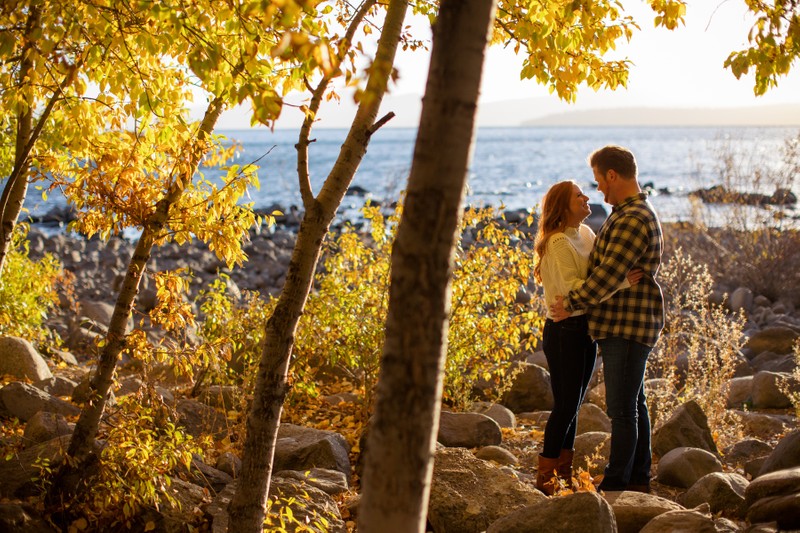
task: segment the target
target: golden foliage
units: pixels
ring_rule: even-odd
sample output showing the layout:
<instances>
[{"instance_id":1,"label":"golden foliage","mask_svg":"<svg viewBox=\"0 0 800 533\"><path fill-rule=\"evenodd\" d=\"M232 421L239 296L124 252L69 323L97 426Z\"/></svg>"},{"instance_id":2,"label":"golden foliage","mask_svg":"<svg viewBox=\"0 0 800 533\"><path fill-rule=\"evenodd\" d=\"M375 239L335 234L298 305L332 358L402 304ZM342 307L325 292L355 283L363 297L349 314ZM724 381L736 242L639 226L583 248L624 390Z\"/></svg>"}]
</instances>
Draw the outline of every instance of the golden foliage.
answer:
<instances>
[{"instance_id":1,"label":"golden foliage","mask_svg":"<svg viewBox=\"0 0 800 533\"><path fill-rule=\"evenodd\" d=\"M109 429L103 436L106 442L100 460L99 476L92 484L90 490L81 492L70 504L71 510L93 530L132 529L141 510L146 507L173 507L178 504L170 490L171 480L179 466L188 469L192 461L192 453L200 453L200 444L177 427L175 416L152 388L144 386L136 393L120 399L110 415Z\"/></svg>"},{"instance_id":2,"label":"golden foliage","mask_svg":"<svg viewBox=\"0 0 800 533\"><path fill-rule=\"evenodd\" d=\"M8 262L0 286L0 335L11 335L24 338L34 343L58 343L54 335L45 325L45 321L51 311L57 306L59 301L58 292L59 286L67 282L63 275L60 263L51 255L47 253L40 261L33 261L28 257L27 226L23 224L17 226L13 238L12 247L7 258Z\"/></svg>"},{"instance_id":3,"label":"golden foliage","mask_svg":"<svg viewBox=\"0 0 800 533\"><path fill-rule=\"evenodd\" d=\"M779 78L788 74L792 66L800 57L800 4L795 0L780 0L769 2L758 0L747 0L746 4L751 13L757 18L748 35L750 46L745 49L731 53L725 61L725 67L730 69L738 79L754 70L754 94L763 96L769 89L777 86Z\"/></svg>"},{"instance_id":4,"label":"golden foliage","mask_svg":"<svg viewBox=\"0 0 800 533\"><path fill-rule=\"evenodd\" d=\"M463 217L462 231L473 228L477 241L470 247L459 247L454 268L447 356L444 383L444 402L464 408L474 400L476 386L482 383L483 392L490 396L501 394L515 355L537 344L543 319L529 305L516 303L517 293L525 286L532 267L531 257L518 242L526 237L502 228L494 209L469 209ZM376 207L365 206L364 215L369 224L369 235L362 235L351 228L344 231L330 244L316 292L310 296L300 323L294 352L296 360L293 368L310 370L323 364L336 365L348 371L351 380L361 388L368 408L371 403L381 355L388 302L389 271L393 238L403 205L385 220Z\"/></svg>"},{"instance_id":5,"label":"golden foliage","mask_svg":"<svg viewBox=\"0 0 800 533\"><path fill-rule=\"evenodd\" d=\"M602 87L613 89L626 86L630 60L604 60L602 56L616 48L616 43L621 39L630 40L638 25L630 16L624 15L621 3L616 1L560 0L541 1L537 0L518 1L514 0L499 0L496 26L492 41L496 43L513 44L516 53L522 52L524 57L521 79L532 79L547 86L563 100L575 101L579 84L585 84L597 91ZM685 3L679 0L650 0L649 4L657 14L655 23L672 29L682 22L685 11Z\"/></svg>"}]
</instances>

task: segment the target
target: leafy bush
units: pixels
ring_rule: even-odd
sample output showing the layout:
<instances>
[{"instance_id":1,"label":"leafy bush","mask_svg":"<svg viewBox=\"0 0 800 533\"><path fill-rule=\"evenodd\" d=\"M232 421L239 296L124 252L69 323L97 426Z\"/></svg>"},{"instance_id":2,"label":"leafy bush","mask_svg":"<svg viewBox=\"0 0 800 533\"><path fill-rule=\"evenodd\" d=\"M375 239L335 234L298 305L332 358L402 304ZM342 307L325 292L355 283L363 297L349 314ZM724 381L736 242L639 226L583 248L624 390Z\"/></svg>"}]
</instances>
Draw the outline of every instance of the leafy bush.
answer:
<instances>
[{"instance_id":1,"label":"leafy bush","mask_svg":"<svg viewBox=\"0 0 800 533\"><path fill-rule=\"evenodd\" d=\"M518 292L525 286L532 267L532 255L518 242L525 237L503 228L494 209L470 209L463 215L462 233L471 228L475 233L475 243L470 246L459 245L453 276L451 309L443 395L444 402L465 409L475 398L477 386L496 397L507 383L514 356L537 343L543 318L533 311L530 305L516 302ZM391 248L402 206L385 220L376 207L366 206L363 213L371 228L368 237L348 228L330 244L316 292L311 295L301 321L295 346L296 363L310 371L321 361L343 368L349 373L348 378L359 384L369 407L381 357L387 309Z\"/></svg>"},{"instance_id":2,"label":"leafy bush","mask_svg":"<svg viewBox=\"0 0 800 533\"><path fill-rule=\"evenodd\" d=\"M81 491L71 504L73 515L91 530L129 530L135 527L143 509L150 507L175 507L178 503L170 491L171 481L178 467L189 469L192 459L192 453L200 453L200 444L177 427L174 415L152 388L143 387L138 393L121 398L113 409L109 412L110 422L108 431L103 435L106 445L101 453L99 472L88 491Z\"/></svg>"},{"instance_id":3,"label":"leafy bush","mask_svg":"<svg viewBox=\"0 0 800 533\"><path fill-rule=\"evenodd\" d=\"M53 335L45 326L46 317L58 303L58 288L66 279L62 274L61 265L52 255L46 254L40 261L32 261L29 257L28 241L26 240L27 228L24 224L20 224L14 234L13 239L0 280L0 335L12 335L24 338L36 344L54 340Z\"/></svg>"}]
</instances>

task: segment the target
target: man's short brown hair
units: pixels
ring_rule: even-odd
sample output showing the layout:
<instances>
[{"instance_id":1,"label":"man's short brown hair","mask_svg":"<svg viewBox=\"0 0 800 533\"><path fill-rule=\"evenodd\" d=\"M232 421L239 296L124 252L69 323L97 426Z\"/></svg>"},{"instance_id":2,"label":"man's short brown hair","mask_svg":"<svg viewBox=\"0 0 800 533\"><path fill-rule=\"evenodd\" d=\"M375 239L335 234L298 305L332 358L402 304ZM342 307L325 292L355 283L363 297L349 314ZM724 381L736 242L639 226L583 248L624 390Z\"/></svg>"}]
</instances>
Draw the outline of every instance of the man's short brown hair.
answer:
<instances>
[{"instance_id":1,"label":"man's short brown hair","mask_svg":"<svg viewBox=\"0 0 800 533\"><path fill-rule=\"evenodd\" d=\"M589 157L589 163L592 168L597 168L603 175L609 170L613 170L622 177L629 179L637 179L637 166L635 158L633 154L629 149L615 145L608 145L593 152Z\"/></svg>"}]
</instances>

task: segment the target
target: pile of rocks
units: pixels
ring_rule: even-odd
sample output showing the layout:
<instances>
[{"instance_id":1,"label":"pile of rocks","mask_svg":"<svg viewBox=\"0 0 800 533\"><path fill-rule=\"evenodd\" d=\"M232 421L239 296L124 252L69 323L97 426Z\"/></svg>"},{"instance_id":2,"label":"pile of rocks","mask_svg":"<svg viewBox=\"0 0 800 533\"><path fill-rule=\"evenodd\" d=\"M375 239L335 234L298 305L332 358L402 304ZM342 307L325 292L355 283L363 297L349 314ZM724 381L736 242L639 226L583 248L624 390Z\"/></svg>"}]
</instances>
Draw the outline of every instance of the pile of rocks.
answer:
<instances>
[{"instance_id":1,"label":"pile of rocks","mask_svg":"<svg viewBox=\"0 0 800 533\"><path fill-rule=\"evenodd\" d=\"M502 428L543 427L552 404L548 369L542 353L530 354L515 381L498 404L476 404L473 413L442 413L428 515L429 529L437 533L459 532L574 531L577 523L582 531L774 531L800 528L800 432L792 405L781 384L800 392L792 349L800 334L800 318L793 302L769 300L740 287L728 299L729 308L748 313L747 339L734 376L726 388L729 409L740 417L746 438L726 450L718 450L701 407L691 401L678 408L669 420L653 432L655 494L583 492L548 498L535 489L534 468L506 438ZM54 318L53 324L69 342L70 352L56 352L47 360L22 338L0 338L0 373L17 378L0 389L0 417L16 418L25 424L23 449L9 460L0 461L0 496L14 501L0 504L0 530L25 531L20 524L34 524L38 531L52 531L35 509L20 502L38 490L33 480L38 458L45 457L57 466L74 425L66 420L77 413L92 362L82 350L88 336L102 333L133 246L121 238L105 243L31 231L31 256L54 253L75 276L80 307L76 316ZM347 521L357 514L358 498L349 485L353 469L346 440L340 434L285 424L280 428L271 493L298 503L291 509L296 517L325 516L331 531L348 531ZM295 227L282 226L252 234L245 250L250 258L246 267L228 271L203 244L184 248L168 245L157 250L149 267L153 271L187 267L194 272L194 291L206 285L221 272L229 273L231 293L249 288L270 295L280 290L294 245ZM171 531L202 520L223 532L227 523L226 505L235 490L240 458L224 453L210 466L197 456L189 471L175 473L171 488L185 510L149 510L146 520L155 523L159 531ZM181 423L190 434L223 437L229 426L225 413L237 391L231 388L206 389L195 398L179 397L175 384L164 382L158 392L180 413ZM575 466L595 476L605 467L610 447L610 422L603 411L604 395L601 383L591 391L579 417ZM143 385L136 373L121 371L116 397L134 393ZM145 278L137 307L144 312L153 304L153 286ZM343 518L334 498L348 492L352 504ZM656 377L647 386L658 386Z\"/></svg>"}]
</instances>

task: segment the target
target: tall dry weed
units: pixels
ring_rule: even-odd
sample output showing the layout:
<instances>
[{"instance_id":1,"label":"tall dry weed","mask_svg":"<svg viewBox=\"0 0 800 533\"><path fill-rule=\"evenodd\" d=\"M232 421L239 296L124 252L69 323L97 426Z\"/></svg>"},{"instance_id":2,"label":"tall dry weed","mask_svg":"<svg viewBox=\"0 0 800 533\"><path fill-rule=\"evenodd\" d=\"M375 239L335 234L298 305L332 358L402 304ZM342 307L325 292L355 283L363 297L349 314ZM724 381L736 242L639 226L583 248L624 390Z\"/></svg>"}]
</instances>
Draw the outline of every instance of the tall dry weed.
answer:
<instances>
[{"instance_id":1,"label":"tall dry weed","mask_svg":"<svg viewBox=\"0 0 800 533\"><path fill-rule=\"evenodd\" d=\"M746 317L741 313L729 313L723 306L711 304L710 299L714 282L707 266L696 261L679 247L663 266L658 277L665 295L666 328L654 350L650 362L650 377L661 378L648 391L654 417L652 425L657 426L670 417L676 406L693 399L703 408L718 444L730 443L741 437L738 423L727 410L727 397L725 386L734 375L739 359L739 352L744 340L743 329Z\"/></svg>"},{"instance_id":2,"label":"tall dry weed","mask_svg":"<svg viewBox=\"0 0 800 533\"><path fill-rule=\"evenodd\" d=\"M795 362L794 368L788 378L782 379L779 383L779 390L789 398L795 411L795 415L800 417L800 339L798 339L793 346L793 354Z\"/></svg>"}]
</instances>

